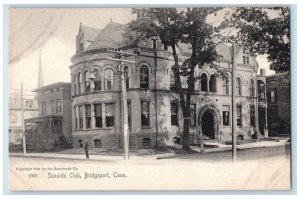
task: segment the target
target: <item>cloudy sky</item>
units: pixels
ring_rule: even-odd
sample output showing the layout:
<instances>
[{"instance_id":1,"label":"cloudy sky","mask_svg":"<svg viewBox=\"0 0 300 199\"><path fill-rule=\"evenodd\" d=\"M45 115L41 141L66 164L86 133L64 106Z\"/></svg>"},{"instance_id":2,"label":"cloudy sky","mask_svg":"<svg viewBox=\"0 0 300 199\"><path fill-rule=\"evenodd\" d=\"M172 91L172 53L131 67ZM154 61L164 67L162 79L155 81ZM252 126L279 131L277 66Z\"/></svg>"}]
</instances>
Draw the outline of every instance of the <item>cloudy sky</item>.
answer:
<instances>
[{"instance_id":1,"label":"cloudy sky","mask_svg":"<svg viewBox=\"0 0 300 199\"><path fill-rule=\"evenodd\" d=\"M126 24L132 19L130 8L122 9L92 8L78 9L68 9L64 8L58 9L37 9L11 8L9 12L9 76L10 92L20 88L21 81L23 82L25 90L32 90L37 87L38 77L39 54L41 54L42 67L43 73L44 85L51 84L57 82L70 82L70 72L69 67L71 64L70 58L75 54L75 40L78 32L80 21L86 26L102 29L110 21ZM256 59L262 67L267 68L269 64L264 56L260 56ZM272 71L267 70L267 74L273 74Z\"/></svg>"}]
</instances>

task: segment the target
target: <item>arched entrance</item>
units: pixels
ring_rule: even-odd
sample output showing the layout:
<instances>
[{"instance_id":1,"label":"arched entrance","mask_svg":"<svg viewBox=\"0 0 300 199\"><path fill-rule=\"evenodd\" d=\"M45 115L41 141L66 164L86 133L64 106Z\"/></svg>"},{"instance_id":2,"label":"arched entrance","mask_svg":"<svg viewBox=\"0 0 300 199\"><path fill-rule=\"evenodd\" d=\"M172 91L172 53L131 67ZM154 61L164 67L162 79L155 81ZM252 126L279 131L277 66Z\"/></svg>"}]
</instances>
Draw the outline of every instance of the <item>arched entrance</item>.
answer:
<instances>
[{"instance_id":1,"label":"arched entrance","mask_svg":"<svg viewBox=\"0 0 300 199\"><path fill-rule=\"evenodd\" d=\"M202 131L203 135L208 137L212 139L215 139L215 126L214 128L215 124L214 117L212 112L208 110L208 111L205 112L202 117Z\"/></svg>"},{"instance_id":2,"label":"arched entrance","mask_svg":"<svg viewBox=\"0 0 300 199\"><path fill-rule=\"evenodd\" d=\"M219 110L217 109L215 105L211 104L209 105L207 105L202 108L199 113L198 122L200 134L200 136L202 132L203 136L203 137L207 137L211 139L216 139L214 140L220 141L219 129L220 127L220 120L221 118Z\"/></svg>"}]
</instances>

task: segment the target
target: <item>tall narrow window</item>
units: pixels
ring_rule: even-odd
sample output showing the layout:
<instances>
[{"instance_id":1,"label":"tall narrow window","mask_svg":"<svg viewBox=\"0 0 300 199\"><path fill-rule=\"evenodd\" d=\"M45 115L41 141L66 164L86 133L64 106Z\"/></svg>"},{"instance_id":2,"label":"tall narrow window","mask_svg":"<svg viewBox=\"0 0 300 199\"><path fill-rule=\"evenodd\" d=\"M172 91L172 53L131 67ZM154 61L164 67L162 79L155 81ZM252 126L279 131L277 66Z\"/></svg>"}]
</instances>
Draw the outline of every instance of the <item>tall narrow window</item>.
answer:
<instances>
[{"instance_id":1,"label":"tall narrow window","mask_svg":"<svg viewBox=\"0 0 300 199\"><path fill-rule=\"evenodd\" d=\"M91 105L89 104L87 105L85 105L85 112L86 116L85 114L86 120L86 126L87 130L89 128L91 128Z\"/></svg>"},{"instance_id":2,"label":"tall narrow window","mask_svg":"<svg viewBox=\"0 0 300 199\"><path fill-rule=\"evenodd\" d=\"M236 79L236 94L237 96L241 96L242 94L242 83L240 78L238 76Z\"/></svg>"},{"instance_id":3,"label":"tall narrow window","mask_svg":"<svg viewBox=\"0 0 300 199\"><path fill-rule=\"evenodd\" d=\"M79 106L79 129L83 129L83 106Z\"/></svg>"},{"instance_id":4,"label":"tall narrow window","mask_svg":"<svg viewBox=\"0 0 300 199\"><path fill-rule=\"evenodd\" d=\"M55 113L55 108L56 110L55 105L55 101L53 100L52 99L50 103L51 107L51 113Z\"/></svg>"},{"instance_id":5,"label":"tall narrow window","mask_svg":"<svg viewBox=\"0 0 300 199\"><path fill-rule=\"evenodd\" d=\"M149 88L149 70L147 66L143 65L140 69L140 88Z\"/></svg>"},{"instance_id":6,"label":"tall narrow window","mask_svg":"<svg viewBox=\"0 0 300 199\"><path fill-rule=\"evenodd\" d=\"M142 101L141 104L141 126L149 126L150 122L149 115L149 101Z\"/></svg>"},{"instance_id":7,"label":"tall narrow window","mask_svg":"<svg viewBox=\"0 0 300 199\"><path fill-rule=\"evenodd\" d=\"M174 126L178 126L178 106L176 102L171 102L171 125Z\"/></svg>"},{"instance_id":8,"label":"tall narrow window","mask_svg":"<svg viewBox=\"0 0 300 199\"><path fill-rule=\"evenodd\" d=\"M84 76L85 90L85 92L90 92L90 88L91 88L90 84L89 75L90 74L89 71L85 71Z\"/></svg>"},{"instance_id":9,"label":"tall narrow window","mask_svg":"<svg viewBox=\"0 0 300 199\"><path fill-rule=\"evenodd\" d=\"M46 103L44 102L42 102L42 113L40 114L45 115L46 115L47 112L46 107Z\"/></svg>"},{"instance_id":10,"label":"tall narrow window","mask_svg":"<svg viewBox=\"0 0 300 199\"><path fill-rule=\"evenodd\" d=\"M192 126L196 126L196 105L195 104L191 104L190 107L190 125Z\"/></svg>"},{"instance_id":11,"label":"tall narrow window","mask_svg":"<svg viewBox=\"0 0 300 199\"><path fill-rule=\"evenodd\" d=\"M224 77L222 82L223 92L224 95L229 95L229 80L225 78Z\"/></svg>"},{"instance_id":12,"label":"tall narrow window","mask_svg":"<svg viewBox=\"0 0 300 199\"><path fill-rule=\"evenodd\" d=\"M78 94L81 94L82 82L82 77L80 72L77 77L78 85Z\"/></svg>"},{"instance_id":13,"label":"tall narrow window","mask_svg":"<svg viewBox=\"0 0 300 199\"><path fill-rule=\"evenodd\" d=\"M229 113L230 109L229 111L230 107L228 105L224 105L223 108L223 116L222 114L223 118L223 126L229 126L229 115L230 111Z\"/></svg>"},{"instance_id":14,"label":"tall narrow window","mask_svg":"<svg viewBox=\"0 0 300 199\"><path fill-rule=\"evenodd\" d=\"M254 92L255 94L254 80L251 79L250 82L249 88L250 96L255 96Z\"/></svg>"},{"instance_id":15,"label":"tall narrow window","mask_svg":"<svg viewBox=\"0 0 300 199\"><path fill-rule=\"evenodd\" d=\"M156 49L156 45L157 43L155 39L152 39L152 45L153 49Z\"/></svg>"},{"instance_id":16,"label":"tall narrow window","mask_svg":"<svg viewBox=\"0 0 300 199\"><path fill-rule=\"evenodd\" d=\"M237 126L241 126L242 124L242 107L238 105L236 108L237 114L236 112L237 122Z\"/></svg>"},{"instance_id":17,"label":"tall narrow window","mask_svg":"<svg viewBox=\"0 0 300 199\"><path fill-rule=\"evenodd\" d=\"M61 100L56 100L55 102L56 106L55 104L56 109L55 107L56 110L56 113L61 113Z\"/></svg>"},{"instance_id":18,"label":"tall narrow window","mask_svg":"<svg viewBox=\"0 0 300 199\"><path fill-rule=\"evenodd\" d=\"M170 90L175 90L176 88L176 84L174 72L171 68L170 73Z\"/></svg>"},{"instance_id":19,"label":"tall narrow window","mask_svg":"<svg viewBox=\"0 0 300 199\"><path fill-rule=\"evenodd\" d=\"M127 103L128 109L128 126L131 127L131 102L129 102Z\"/></svg>"},{"instance_id":20,"label":"tall narrow window","mask_svg":"<svg viewBox=\"0 0 300 199\"><path fill-rule=\"evenodd\" d=\"M271 103L275 103L276 101L276 92L275 91L271 91L270 94L270 101Z\"/></svg>"},{"instance_id":21,"label":"tall narrow window","mask_svg":"<svg viewBox=\"0 0 300 199\"><path fill-rule=\"evenodd\" d=\"M130 79L129 74L129 69L126 65L126 67L124 67L124 74L126 81L126 89L130 88L129 87L129 79L130 81L129 77Z\"/></svg>"},{"instance_id":22,"label":"tall narrow window","mask_svg":"<svg viewBox=\"0 0 300 199\"><path fill-rule=\"evenodd\" d=\"M106 69L105 72L105 89L108 90L113 90L113 70L111 69Z\"/></svg>"},{"instance_id":23,"label":"tall narrow window","mask_svg":"<svg viewBox=\"0 0 300 199\"><path fill-rule=\"evenodd\" d=\"M265 97L265 83L263 81L259 80L257 81L258 89L258 97L264 99Z\"/></svg>"},{"instance_id":24,"label":"tall narrow window","mask_svg":"<svg viewBox=\"0 0 300 199\"><path fill-rule=\"evenodd\" d=\"M94 104L95 118L95 125L97 128L101 128L102 126L102 104Z\"/></svg>"},{"instance_id":25,"label":"tall narrow window","mask_svg":"<svg viewBox=\"0 0 300 199\"><path fill-rule=\"evenodd\" d=\"M115 115L114 110L114 104L106 104L106 127L113 127L114 125L114 113Z\"/></svg>"},{"instance_id":26,"label":"tall narrow window","mask_svg":"<svg viewBox=\"0 0 300 199\"><path fill-rule=\"evenodd\" d=\"M201 91L208 91L207 76L204 72L200 77L201 83Z\"/></svg>"},{"instance_id":27,"label":"tall narrow window","mask_svg":"<svg viewBox=\"0 0 300 199\"><path fill-rule=\"evenodd\" d=\"M255 127L255 106L254 105L250 105L250 122L251 126Z\"/></svg>"},{"instance_id":28,"label":"tall narrow window","mask_svg":"<svg viewBox=\"0 0 300 199\"><path fill-rule=\"evenodd\" d=\"M216 77L213 73L210 77L209 84L209 91L212 92L216 92Z\"/></svg>"},{"instance_id":29,"label":"tall narrow window","mask_svg":"<svg viewBox=\"0 0 300 199\"><path fill-rule=\"evenodd\" d=\"M94 86L95 86L94 90L101 90L101 78L99 70L95 69L94 69L93 73L95 77L94 82Z\"/></svg>"},{"instance_id":30,"label":"tall narrow window","mask_svg":"<svg viewBox=\"0 0 300 199\"><path fill-rule=\"evenodd\" d=\"M78 126L78 115L76 110L77 110L75 106L74 108L75 122L75 129L76 129L80 128Z\"/></svg>"},{"instance_id":31,"label":"tall narrow window","mask_svg":"<svg viewBox=\"0 0 300 199\"><path fill-rule=\"evenodd\" d=\"M76 83L77 85L76 81L77 83L76 79L76 75L74 75L73 80L74 84L74 88L73 95L76 95L77 93L77 88Z\"/></svg>"},{"instance_id":32,"label":"tall narrow window","mask_svg":"<svg viewBox=\"0 0 300 199\"><path fill-rule=\"evenodd\" d=\"M243 56L243 64L248 65L249 65L249 56Z\"/></svg>"}]
</instances>

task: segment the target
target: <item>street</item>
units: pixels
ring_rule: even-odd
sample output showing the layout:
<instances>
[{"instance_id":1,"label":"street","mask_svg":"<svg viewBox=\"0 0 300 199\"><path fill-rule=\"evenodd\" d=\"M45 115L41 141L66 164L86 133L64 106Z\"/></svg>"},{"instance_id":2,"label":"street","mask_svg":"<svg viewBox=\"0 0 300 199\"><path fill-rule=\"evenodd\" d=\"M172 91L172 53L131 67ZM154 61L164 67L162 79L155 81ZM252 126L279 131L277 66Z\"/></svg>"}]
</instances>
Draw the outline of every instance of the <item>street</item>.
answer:
<instances>
[{"instance_id":1,"label":"street","mask_svg":"<svg viewBox=\"0 0 300 199\"><path fill-rule=\"evenodd\" d=\"M290 187L290 160L285 154L284 147L272 147L274 148L255 149L245 150L237 152L237 163L231 164L231 152L223 152L203 155L195 154L180 157L157 160L148 158L133 158L128 161L121 160L111 161L81 160L38 158L22 157L9 157L10 165L9 169L10 185L13 190L103 190L223 190L288 190Z\"/></svg>"}]
</instances>

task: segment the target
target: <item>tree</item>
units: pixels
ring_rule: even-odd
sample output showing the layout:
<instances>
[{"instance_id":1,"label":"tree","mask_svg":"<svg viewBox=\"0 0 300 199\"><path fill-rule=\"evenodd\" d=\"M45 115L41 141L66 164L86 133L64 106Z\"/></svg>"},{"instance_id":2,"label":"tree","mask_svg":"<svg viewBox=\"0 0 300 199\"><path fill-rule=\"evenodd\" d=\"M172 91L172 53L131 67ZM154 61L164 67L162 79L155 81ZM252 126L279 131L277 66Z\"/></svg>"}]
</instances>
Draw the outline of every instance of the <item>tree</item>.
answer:
<instances>
[{"instance_id":1,"label":"tree","mask_svg":"<svg viewBox=\"0 0 300 199\"><path fill-rule=\"evenodd\" d=\"M238 8L232 13L233 24L238 30L239 28L238 38L243 44L245 49L248 49L250 53L255 54L267 54L267 58L271 63L269 68L278 72L283 72L290 71L290 15L289 8L285 7L262 8L252 7L249 8Z\"/></svg>"},{"instance_id":2,"label":"tree","mask_svg":"<svg viewBox=\"0 0 300 199\"><path fill-rule=\"evenodd\" d=\"M140 40L147 38L158 37L164 45L171 47L174 61L174 66L171 68L174 74L176 85L176 91L179 95L179 103L184 117L183 142L183 150L187 151L190 150L189 127L190 129L190 107L191 95L194 90L194 83L198 77L195 77L194 72L196 67L202 67L206 64L209 64L213 66L213 62L217 59L217 54L215 50L216 43L213 42L213 27L206 23L206 17L219 9L217 8L189 8L181 10L174 8L143 8L141 9L134 9L133 12L138 17L129 24L125 36L131 45L137 45ZM177 48L181 42L189 46L190 50L189 56L182 62L179 61ZM181 81L184 76L187 80L187 89L183 89Z\"/></svg>"}]
</instances>

